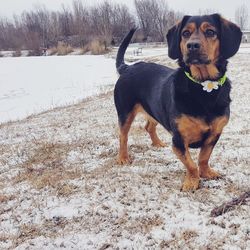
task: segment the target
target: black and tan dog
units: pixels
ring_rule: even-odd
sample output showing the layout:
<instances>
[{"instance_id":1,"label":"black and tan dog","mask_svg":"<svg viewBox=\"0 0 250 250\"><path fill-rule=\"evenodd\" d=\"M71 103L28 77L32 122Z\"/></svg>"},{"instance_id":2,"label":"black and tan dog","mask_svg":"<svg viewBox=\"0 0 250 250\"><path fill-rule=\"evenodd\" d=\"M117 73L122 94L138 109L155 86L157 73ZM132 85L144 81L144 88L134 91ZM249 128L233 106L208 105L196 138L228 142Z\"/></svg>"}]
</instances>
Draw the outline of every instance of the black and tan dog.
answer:
<instances>
[{"instance_id":1,"label":"black and tan dog","mask_svg":"<svg viewBox=\"0 0 250 250\"><path fill-rule=\"evenodd\" d=\"M208 164L211 153L221 134L224 126L228 123L230 111L230 81L225 74L226 73L227 59L233 56L238 50L240 45L242 34L239 28L234 24L224 19L218 14L200 16L184 16L183 20L168 31L167 37L169 58L177 59L180 67L176 70L152 63L140 62L129 66L124 63L124 54L136 29L131 30L124 39L118 51L116 65L118 71L120 75L115 87L114 94L115 103L119 119L120 135L119 164L125 164L130 163L127 146L128 134L131 125L137 113L142 112L146 114L147 120L146 128L152 140L154 146L161 147L165 145L158 137L156 133L156 127L158 122L172 134L172 146L174 152L188 170L182 187L183 191L198 189L200 177L209 179L219 177L219 173L212 169ZM201 148L197 165L192 159L189 152L189 148Z\"/></svg>"}]
</instances>

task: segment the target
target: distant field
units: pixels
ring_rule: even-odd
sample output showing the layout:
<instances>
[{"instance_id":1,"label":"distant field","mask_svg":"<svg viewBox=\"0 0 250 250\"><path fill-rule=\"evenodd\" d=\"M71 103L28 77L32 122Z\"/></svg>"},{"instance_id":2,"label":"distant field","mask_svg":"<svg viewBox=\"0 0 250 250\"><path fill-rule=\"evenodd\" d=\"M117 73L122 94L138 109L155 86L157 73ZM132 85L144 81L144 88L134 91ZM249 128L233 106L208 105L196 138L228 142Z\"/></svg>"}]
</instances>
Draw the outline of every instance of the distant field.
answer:
<instances>
[{"instance_id":1,"label":"distant field","mask_svg":"<svg viewBox=\"0 0 250 250\"><path fill-rule=\"evenodd\" d=\"M0 89L0 123L10 120L20 119L32 114L40 112L60 106L72 104L80 101L85 98L101 92L109 85L113 85L117 77L114 60L103 56L94 56L86 55L84 56L63 56L19 57L11 58L13 57L0 58L0 76L1 80Z\"/></svg>"}]
</instances>

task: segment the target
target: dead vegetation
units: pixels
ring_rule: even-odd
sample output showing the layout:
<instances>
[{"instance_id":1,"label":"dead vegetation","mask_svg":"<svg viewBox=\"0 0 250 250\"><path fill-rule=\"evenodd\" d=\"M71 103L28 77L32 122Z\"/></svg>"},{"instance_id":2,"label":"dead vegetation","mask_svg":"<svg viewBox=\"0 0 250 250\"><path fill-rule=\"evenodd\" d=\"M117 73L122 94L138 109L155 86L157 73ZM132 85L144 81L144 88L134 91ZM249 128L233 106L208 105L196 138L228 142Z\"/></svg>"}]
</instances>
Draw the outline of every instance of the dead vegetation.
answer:
<instances>
[{"instance_id":1,"label":"dead vegetation","mask_svg":"<svg viewBox=\"0 0 250 250\"><path fill-rule=\"evenodd\" d=\"M2 203L2 204L15 199L17 197L14 195L8 195L0 194L0 203Z\"/></svg>"},{"instance_id":2,"label":"dead vegetation","mask_svg":"<svg viewBox=\"0 0 250 250\"><path fill-rule=\"evenodd\" d=\"M108 53L111 50L109 49L108 49L104 42L103 42L99 40L96 39L92 41L83 47L81 51L81 54L84 54L89 53L93 55L99 55Z\"/></svg>"},{"instance_id":3,"label":"dead vegetation","mask_svg":"<svg viewBox=\"0 0 250 250\"><path fill-rule=\"evenodd\" d=\"M18 174L13 178L13 183L27 182L33 187L39 190L47 187L54 191L57 195L62 196L69 196L77 191L77 186L67 183L71 180L77 179L81 176L81 172L73 166L69 169L65 163L66 159L71 149L79 147L81 145L73 144L64 144L44 142L37 143L35 148L31 149L25 157L26 159L22 164L22 168Z\"/></svg>"},{"instance_id":4,"label":"dead vegetation","mask_svg":"<svg viewBox=\"0 0 250 250\"><path fill-rule=\"evenodd\" d=\"M54 47L50 49L49 48L48 55L55 55L62 56L67 55L73 52L74 50L71 46L63 42L58 42L58 43L57 47Z\"/></svg>"},{"instance_id":5,"label":"dead vegetation","mask_svg":"<svg viewBox=\"0 0 250 250\"><path fill-rule=\"evenodd\" d=\"M41 224L23 224L18 228L18 232L17 236L12 238L13 243L13 247L16 247L24 242L34 238L42 236L44 237L48 237L55 238L60 230L63 230L69 222L65 218L61 217L54 217L50 220L46 220Z\"/></svg>"}]
</instances>

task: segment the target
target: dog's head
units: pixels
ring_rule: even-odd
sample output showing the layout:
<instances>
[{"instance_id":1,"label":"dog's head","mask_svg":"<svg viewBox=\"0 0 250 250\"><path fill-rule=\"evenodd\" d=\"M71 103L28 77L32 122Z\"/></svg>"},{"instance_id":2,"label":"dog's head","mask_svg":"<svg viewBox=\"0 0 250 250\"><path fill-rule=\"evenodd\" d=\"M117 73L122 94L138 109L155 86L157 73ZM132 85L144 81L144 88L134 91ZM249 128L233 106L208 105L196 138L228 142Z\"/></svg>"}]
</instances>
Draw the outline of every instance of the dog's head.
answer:
<instances>
[{"instance_id":1,"label":"dog's head","mask_svg":"<svg viewBox=\"0 0 250 250\"><path fill-rule=\"evenodd\" d=\"M215 64L220 59L226 60L234 55L238 51L241 41L242 33L239 27L231 22L224 19L218 14L212 14L214 15L196 16L184 16L181 22L180 22L169 30L167 35L168 49L168 54L170 58L179 60L189 66L192 65L202 65Z\"/></svg>"}]
</instances>

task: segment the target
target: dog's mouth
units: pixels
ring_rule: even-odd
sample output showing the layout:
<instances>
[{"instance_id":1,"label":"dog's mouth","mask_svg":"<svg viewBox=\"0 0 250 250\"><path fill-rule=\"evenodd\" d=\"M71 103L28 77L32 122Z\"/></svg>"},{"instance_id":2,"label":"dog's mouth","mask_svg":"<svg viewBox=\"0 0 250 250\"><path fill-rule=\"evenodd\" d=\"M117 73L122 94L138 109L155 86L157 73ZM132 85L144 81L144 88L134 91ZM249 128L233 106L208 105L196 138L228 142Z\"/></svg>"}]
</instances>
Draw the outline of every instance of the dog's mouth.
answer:
<instances>
[{"instance_id":1,"label":"dog's mouth","mask_svg":"<svg viewBox=\"0 0 250 250\"><path fill-rule=\"evenodd\" d=\"M190 53L185 56L184 55L184 60L185 64L190 65L199 65L204 64L206 65L211 63L211 60L209 60L208 56L204 54L192 53Z\"/></svg>"}]
</instances>

